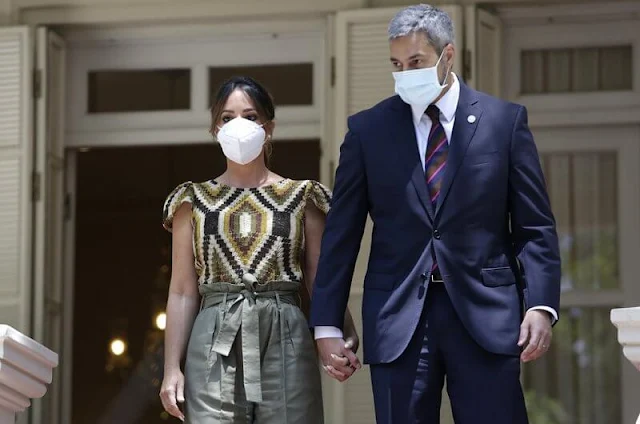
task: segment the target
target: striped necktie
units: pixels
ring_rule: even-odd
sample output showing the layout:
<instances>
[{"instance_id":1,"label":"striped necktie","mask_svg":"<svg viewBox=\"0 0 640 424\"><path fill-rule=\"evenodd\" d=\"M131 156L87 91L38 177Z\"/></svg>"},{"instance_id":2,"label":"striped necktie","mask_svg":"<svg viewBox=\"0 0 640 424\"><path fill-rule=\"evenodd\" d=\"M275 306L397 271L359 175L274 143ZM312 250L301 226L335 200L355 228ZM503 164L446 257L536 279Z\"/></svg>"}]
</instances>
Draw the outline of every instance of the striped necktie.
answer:
<instances>
[{"instance_id":1,"label":"striped necktie","mask_svg":"<svg viewBox=\"0 0 640 424\"><path fill-rule=\"evenodd\" d=\"M436 105L431 105L427 108L426 113L432 121L432 126L429 135L425 160L425 173L431 202L435 211L439 197L448 155L448 141L443 126L441 125L439 117L440 111ZM438 266L434 258L434 262L432 268L432 273L437 270Z\"/></svg>"},{"instance_id":2,"label":"striped necktie","mask_svg":"<svg viewBox=\"0 0 640 424\"><path fill-rule=\"evenodd\" d=\"M439 197L448 155L448 141L443 127L440 122L439 117L440 112L437 106L431 105L427 108L426 113L432 121L432 126L429 135L425 160L425 171L431 202L435 209Z\"/></svg>"}]
</instances>

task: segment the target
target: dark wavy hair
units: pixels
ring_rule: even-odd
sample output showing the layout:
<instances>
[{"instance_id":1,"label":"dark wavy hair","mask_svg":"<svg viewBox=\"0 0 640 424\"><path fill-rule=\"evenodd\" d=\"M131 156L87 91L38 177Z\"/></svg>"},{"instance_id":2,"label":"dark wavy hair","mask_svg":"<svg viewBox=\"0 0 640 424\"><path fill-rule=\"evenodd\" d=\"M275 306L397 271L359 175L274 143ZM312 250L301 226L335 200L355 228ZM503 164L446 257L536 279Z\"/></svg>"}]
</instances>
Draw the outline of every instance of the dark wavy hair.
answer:
<instances>
[{"instance_id":1,"label":"dark wavy hair","mask_svg":"<svg viewBox=\"0 0 640 424\"><path fill-rule=\"evenodd\" d=\"M224 107L230 95L237 89L241 90L251 99L258 114L263 122L272 121L275 117L275 108L273 98L266 88L253 78L244 76L238 76L230 78L226 81L218 88L213 105L211 107L211 119L212 117L211 132L213 133L222 113Z\"/></svg>"}]
</instances>

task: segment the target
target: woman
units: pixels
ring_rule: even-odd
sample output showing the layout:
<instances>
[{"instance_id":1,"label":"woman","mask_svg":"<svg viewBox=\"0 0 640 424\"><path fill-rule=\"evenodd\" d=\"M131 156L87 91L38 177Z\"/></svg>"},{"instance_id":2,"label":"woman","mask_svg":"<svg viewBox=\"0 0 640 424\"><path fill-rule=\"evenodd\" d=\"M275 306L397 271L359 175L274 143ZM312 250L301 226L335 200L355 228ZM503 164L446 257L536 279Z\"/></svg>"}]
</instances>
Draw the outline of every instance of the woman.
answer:
<instances>
[{"instance_id":1,"label":"woman","mask_svg":"<svg viewBox=\"0 0 640 424\"><path fill-rule=\"evenodd\" d=\"M323 424L320 376L313 342L304 314L298 306L300 289L310 293L315 276L325 215L329 207L330 191L315 181L296 181L281 177L268 169L267 162L274 126L274 105L268 92L252 78L232 78L221 86L212 109L211 133L218 140L227 159L227 170L216 179L201 183L184 182L170 194L164 205L163 225L173 236L173 264L167 309L165 372L161 393L162 404L168 413L190 423ZM348 344L355 350L359 342L349 313L344 326ZM179 369L186 348L185 374ZM185 402L183 415L176 402Z\"/></svg>"}]
</instances>

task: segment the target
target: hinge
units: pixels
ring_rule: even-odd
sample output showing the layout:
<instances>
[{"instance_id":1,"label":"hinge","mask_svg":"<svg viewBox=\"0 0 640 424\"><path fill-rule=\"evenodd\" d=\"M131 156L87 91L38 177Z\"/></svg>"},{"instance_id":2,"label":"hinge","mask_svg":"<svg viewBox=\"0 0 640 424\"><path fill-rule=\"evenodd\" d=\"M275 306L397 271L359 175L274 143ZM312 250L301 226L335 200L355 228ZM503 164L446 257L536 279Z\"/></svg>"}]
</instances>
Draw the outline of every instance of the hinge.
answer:
<instances>
[{"instance_id":1,"label":"hinge","mask_svg":"<svg viewBox=\"0 0 640 424\"><path fill-rule=\"evenodd\" d=\"M42 95L42 71L39 69L35 69L33 73L33 95L35 99L40 99Z\"/></svg>"},{"instance_id":2,"label":"hinge","mask_svg":"<svg viewBox=\"0 0 640 424\"><path fill-rule=\"evenodd\" d=\"M467 49L466 48L464 52L463 65L463 80L467 83L469 83L472 77L472 54L471 50ZM472 82L475 84L475 81Z\"/></svg>"},{"instance_id":3,"label":"hinge","mask_svg":"<svg viewBox=\"0 0 640 424\"><path fill-rule=\"evenodd\" d=\"M41 173L36 171L34 171L32 175L32 200L33 202L37 202L41 200Z\"/></svg>"},{"instance_id":4,"label":"hinge","mask_svg":"<svg viewBox=\"0 0 640 424\"><path fill-rule=\"evenodd\" d=\"M335 55L331 57L330 65L331 69L330 70L330 81L331 87L334 87L336 82L336 66Z\"/></svg>"},{"instance_id":5,"label":"hinge","mask_svg":"<svg viewBox=\"0 0 640 424\"><path fill-rule=\"evenodd\" d=\"M65 194L64 202L63 219L64 221L68 221L71 219L72 211L72 200L70 192Z\"/></svg>"}]
</instances>

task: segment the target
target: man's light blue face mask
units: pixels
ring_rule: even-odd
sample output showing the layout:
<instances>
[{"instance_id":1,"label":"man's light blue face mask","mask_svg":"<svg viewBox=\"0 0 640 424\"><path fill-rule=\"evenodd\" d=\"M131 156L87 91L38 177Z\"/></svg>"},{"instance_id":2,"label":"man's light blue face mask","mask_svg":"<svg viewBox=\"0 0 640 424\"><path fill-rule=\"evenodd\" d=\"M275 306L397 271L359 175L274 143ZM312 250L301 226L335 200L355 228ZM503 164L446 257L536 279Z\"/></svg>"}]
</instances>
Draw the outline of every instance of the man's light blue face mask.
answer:
<instances>
[{"instance_id":1,"label":"man's light blue face mask","mask_svg":"<svg viewBox=\"0 0 640 424\"><path fill-rule=\"evenodd\" d=\"M393 75L395 82L395 91L401 98L406 103L413 106L417 106L425 108L433 102L447 85L445 76L443 83L440 82L438 74L438 66L444 54L443 50L437 62L433 67L394 72ZM450 69L448 69L446 75L449 73Z\"/></svg>"}]
</instances>

